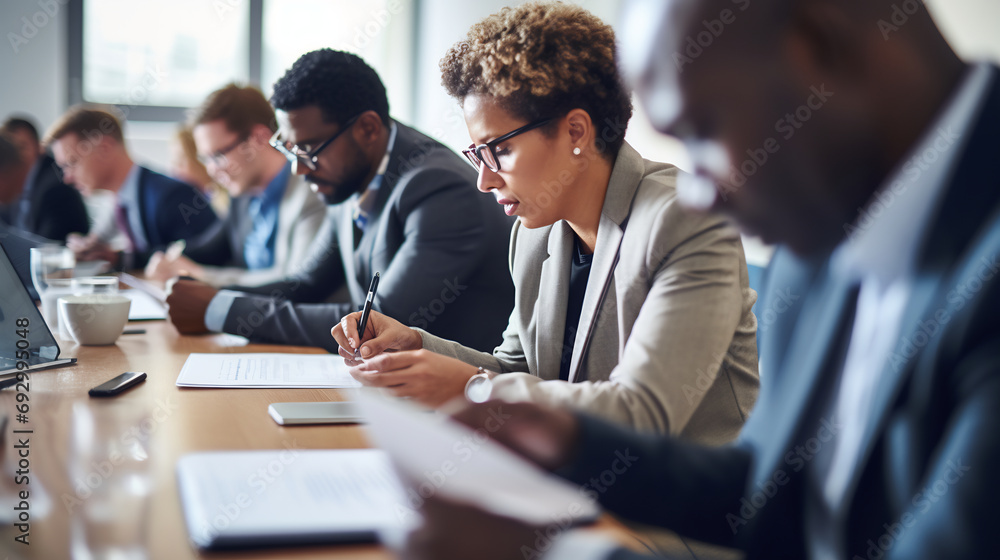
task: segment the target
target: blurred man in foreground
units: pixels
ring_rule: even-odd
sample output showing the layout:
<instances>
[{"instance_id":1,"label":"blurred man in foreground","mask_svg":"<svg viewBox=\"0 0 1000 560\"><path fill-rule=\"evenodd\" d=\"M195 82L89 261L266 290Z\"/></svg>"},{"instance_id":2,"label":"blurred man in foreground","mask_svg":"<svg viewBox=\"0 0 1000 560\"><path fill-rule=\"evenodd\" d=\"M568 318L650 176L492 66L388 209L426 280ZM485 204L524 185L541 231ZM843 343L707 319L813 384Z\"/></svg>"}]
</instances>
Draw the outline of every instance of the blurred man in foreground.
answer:
<instances>
[{"instance_id":1,"label":"blurred man in foreground","mask_svg":"<svg viewBox=\"0 0 1000 560\"><path fill-rule=\"evenodd\" d=\"M588 418L526 404L503 406L513 417L491 436L572 481L590 484L614 464L615 452L628 449L633 464L596 492L604 507L628 519L670 528L687 537L740 549L750 558L875 559L1000 558L993 522L1000 464L1000 297L1000 188L993 164L1000 149L1000 73L995 66L962 62L947 44L922 3L885 0L667 0L630 3L623 59L656 128L686 142L697 169L686 198L729 214L745 229L783 246L772 260L759 309L776 317L761 334L762 389L758 403L737 444L710 449L636 433ZM572 532L554 540L538 538L547 531L436 498L426 505L424 525L411 536L404 558L468 558L624 559L638 556L597 538ZM465 411L459 419L480 428L495 402Z\"/></svg>"}]
</instances>

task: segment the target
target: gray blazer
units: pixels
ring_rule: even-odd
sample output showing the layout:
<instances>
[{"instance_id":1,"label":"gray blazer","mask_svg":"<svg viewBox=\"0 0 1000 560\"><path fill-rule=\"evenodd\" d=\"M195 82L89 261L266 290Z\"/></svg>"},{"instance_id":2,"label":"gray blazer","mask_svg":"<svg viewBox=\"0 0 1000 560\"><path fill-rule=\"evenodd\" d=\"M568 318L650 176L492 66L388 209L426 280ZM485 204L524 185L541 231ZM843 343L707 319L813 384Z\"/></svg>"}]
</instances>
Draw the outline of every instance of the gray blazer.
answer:
<instances>
[{"instance_id":1,"label":"gray blazer","mask_svg":"<svg viewBox=\"0 0 1000 560\"><path fill-rule=\"evenodd\" d=\"M497 345L513 304L513 285L503 257L508 247L511 221L493 199L476 191L476 174L472 167L450 149L413 129L396 122L398 129L390 160L364 235L356 241L350 203L331 206L298 273L276 283L219 292L206 313L207 326L259 342L323 347L335 353L337 346L329 331L344 315L358 310L364 302L371 277L378 270L382 279L373 308L410 326L420 327L476 348L489 349ZM344 299L327 302L339 295Z\"/></svg>"},{"instance_id":2,"label":"gray blazer","mask_svg":"<svg viewBox=\"0 0 1000 560\"><path fill-rule=\"evenodd\" d=\"M735 439L756 399L758 387L755 316L750 312L757 295L748 286L748 276L740 237L734 229L717 217L693 215L684 211L675 196L676 167L645 160L626 143L617 157L603 206L596 247L573 351L569 383L559 380L569 283L574 234L565 221L533 230L514 225L508 262L516 287L515 307L501 345L488 355L422 332L424 347L498 373L491 396L511 400L529 400L572 407L642 429L677 435L704 443L719 444Z\"/></svg>"}]
</instances>

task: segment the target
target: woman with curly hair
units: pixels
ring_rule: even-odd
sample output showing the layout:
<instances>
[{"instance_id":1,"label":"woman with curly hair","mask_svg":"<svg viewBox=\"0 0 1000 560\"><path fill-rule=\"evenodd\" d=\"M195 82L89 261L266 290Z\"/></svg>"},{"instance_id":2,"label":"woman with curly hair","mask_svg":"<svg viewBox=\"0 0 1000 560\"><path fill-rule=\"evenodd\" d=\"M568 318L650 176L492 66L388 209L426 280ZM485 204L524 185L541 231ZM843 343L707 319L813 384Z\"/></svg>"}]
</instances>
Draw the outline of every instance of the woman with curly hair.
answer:
<instances>
[{"instance_id":1,"label":"woman with curly hair","mask_svg":"<svg viewBox=\"0 0 1000 560\"><path fill-rule=\"evenodd\" d=\"M501 343L492 354L477 352L373 312L363 337L357 336L357 314L347 315L333 331L354 376L365 385L390 388L392 393L436 406L464 392L470 399L500 398L569 406L640 428L718 445L736 437L758 393L756 321L750 309L757 295L750 289L741 241L737 231L718 217L685 213L676 197L676 167L645 160L623 138L633 108L616 66L614 31L583 8L560 3L529 3L500 11L473 26L465 40L455 44L441 61L444 87L461 105L473 144L463 152L479 170L478 189L493 196L516 221L511 238L509 263L516 289L516 304Z\"/></svg>"}]
</instances>

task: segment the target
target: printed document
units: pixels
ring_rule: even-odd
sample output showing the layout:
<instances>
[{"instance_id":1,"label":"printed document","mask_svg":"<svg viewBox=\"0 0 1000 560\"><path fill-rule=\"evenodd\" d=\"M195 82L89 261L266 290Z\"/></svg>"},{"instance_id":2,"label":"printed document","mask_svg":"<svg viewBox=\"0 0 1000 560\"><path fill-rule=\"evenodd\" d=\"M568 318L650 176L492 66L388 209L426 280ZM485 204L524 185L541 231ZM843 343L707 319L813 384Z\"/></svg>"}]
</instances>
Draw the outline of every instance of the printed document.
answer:
<instances>
[{"instance_id":1,"label":"printed document","mask_svg":"<svg viewBox=\"0 0 1000 560\"><path fill-rule=\"evenodd\" d=\"M403 530L406 510L401 508L405 498L386 456L379 450L306 450L290 448L282 450L210 452L192 454L180 458L177 467L178 488L191 541L201 548L216 548L374 540L379 531L387 529Z\"/></svg>"},{"instance_id":2,"label":"printed document","mask_svg":"<svg viewBox=\"0 0 1000 560\"><path fill-rule=\"evenodd\" d=\"M361 386L350 375L342 357L326 354L253 353L223 353L213 354L191 353L186 361L175 384L182 387L267 388L355 388Z\"/></svg>"}]
</instances>

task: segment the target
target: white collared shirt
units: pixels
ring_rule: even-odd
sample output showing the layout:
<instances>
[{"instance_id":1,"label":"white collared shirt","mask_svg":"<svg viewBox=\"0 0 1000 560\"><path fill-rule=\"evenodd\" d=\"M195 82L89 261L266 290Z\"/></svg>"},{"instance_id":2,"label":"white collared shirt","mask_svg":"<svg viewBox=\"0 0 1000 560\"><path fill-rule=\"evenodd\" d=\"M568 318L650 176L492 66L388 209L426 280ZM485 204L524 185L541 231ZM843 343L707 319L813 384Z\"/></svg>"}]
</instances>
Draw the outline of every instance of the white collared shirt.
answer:
<instances>
[{"instance_id":1,"label":"white collared shirt","mask_svg":"<svg viewBox=\"0 0 1000 560\"><path fill-rule=\"evenodd\" d=\"M114 207L119 204L126 204L130 201L138 199L140 167L135 163L116 192L102 186L86 197L88 204L88 211L93 217L96 213L99 216L95 222L92 233L100 240L109 244L114 250L123 250L127 245L127 236L118 228L114 215ZM135 232L137 227L141 228L141 216L131 216L135 213L129 212L129 222ZM97 211L90 207L93 205L97 207Z\"/></svg>"},{"instance_id":2,"label":"white collared shirt","mask_svg":"<svg viewBox=\"0 0 1000 560\"><path fill-rule=\"evenodd\" d=\"M828 507L838 508L845 496L847 484L859 458L864 430L868 423L876 387L902 329L901 321L911 294L917 253L928 232L928 223L941 198L988 91L991 72L988 64L978 64L969 71L944 111L905 160L869 203L832 258L834 272L861 283L854 323L834 411L835 417L842 426L823 488Z\"/></svg>"},{"instance_id":3,"label":"white collared shirt","mask_svg":"<svg viewBox=\"0 0 1000 560\"><path fill-rule=\"evenodd\" d=\"M117 193L116 205L124 205L130 208L138 208L139 192L139 180L141 172L141 167L134 163ZM136 239L137 245L136 250L145 250L147 241L143 232L142 217L139 212L129 211L127 216L130 227ZM134 206L130 203L137 202Z\"/></svg>"}]
</instances>

